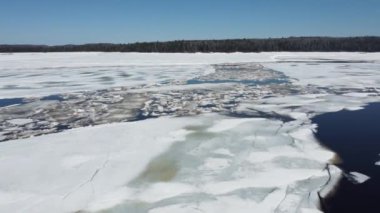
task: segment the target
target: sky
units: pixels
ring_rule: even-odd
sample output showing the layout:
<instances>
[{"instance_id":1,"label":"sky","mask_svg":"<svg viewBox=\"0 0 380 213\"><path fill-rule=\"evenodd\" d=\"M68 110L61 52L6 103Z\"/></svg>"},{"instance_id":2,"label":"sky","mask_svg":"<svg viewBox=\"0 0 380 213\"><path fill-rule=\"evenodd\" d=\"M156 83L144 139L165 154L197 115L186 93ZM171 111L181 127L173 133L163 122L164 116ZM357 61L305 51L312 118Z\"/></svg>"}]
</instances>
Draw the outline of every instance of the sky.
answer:
<instances>
[{"instance_id":1,"label":"sky","mask_svg":"<svg viewBox=\"0 0 380 213\"><path fill-rule=\"evenodd\" d=\"M159 41L191 39L258 38L300 36L349 36L380 35L380 0L0 0L0 44L76 44L101 42L114 43L128 43L140 41Z\"/></svg>"}]
</instances>

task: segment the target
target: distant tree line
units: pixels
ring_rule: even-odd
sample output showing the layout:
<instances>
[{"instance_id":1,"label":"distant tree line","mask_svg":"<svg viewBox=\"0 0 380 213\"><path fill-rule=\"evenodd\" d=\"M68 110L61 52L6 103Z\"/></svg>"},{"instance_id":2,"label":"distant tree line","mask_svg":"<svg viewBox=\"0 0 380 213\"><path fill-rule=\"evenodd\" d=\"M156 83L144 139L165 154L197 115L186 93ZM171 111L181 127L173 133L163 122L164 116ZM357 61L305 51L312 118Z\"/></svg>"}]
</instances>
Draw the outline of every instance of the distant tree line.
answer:
<instances>
[{"instance_id":1,"label":"distant tree line","mask_svg":"<svg viewBox=\"0 0 380 213\"><path fill-rule=\"evenodd\" d=\"M196 52L257 52L280 51L303 51L307 52L316 51L326 52L341 51L345 51L352 52L356 51L363 52L380 52L380 37L370 36L364 37L299 37L279 38L257 39L237 39L215 40L181 40L162 42L142 42L127 44L122 44L100 43L77 45L61 45L57 46L39 45L0 45L0 52L5 52L9 53L14 52L90 52L98 51L103 52L158 52L173 53L178 52L180 53L187 52L191 53Z\"/></svg>"}]
</instances>

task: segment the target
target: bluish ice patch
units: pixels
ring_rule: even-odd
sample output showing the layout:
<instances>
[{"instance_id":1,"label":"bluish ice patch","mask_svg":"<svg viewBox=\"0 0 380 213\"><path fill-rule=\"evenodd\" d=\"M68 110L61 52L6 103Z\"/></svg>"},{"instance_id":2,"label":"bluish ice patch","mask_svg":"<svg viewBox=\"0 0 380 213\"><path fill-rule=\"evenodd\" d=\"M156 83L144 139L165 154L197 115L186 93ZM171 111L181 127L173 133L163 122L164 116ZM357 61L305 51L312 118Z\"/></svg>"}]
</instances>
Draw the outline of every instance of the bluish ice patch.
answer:
<instances>
[{"instance_id":1,"label":"bluish ice patch","mask_svg":"<svg viewBox=\"0 0 380 213\"><path fill-rule=\"evenodd\" d=\"M65 99L60 95L48 95L50 96L46 96L40 99L40 100L45 101L62 101Z\"/></svg>"},{"instance_id":2,"label":"bluish ice patch","mask_svg":"<svg viewBox=\"0 0 380 213\"><path fill-rule=\"evenodd\" d=\"M24 99L26 98L6 98L4 99L0 99L0 107L4 107L14 105L20 105L32 102L34 101L29 100ZM44 101L62 101L65 99L60 95L51 95L40 98L39 100Z\"/></svg>"},{"instance_id":3,"label":"bluish ice patch","mask_svg":"<svg viewBox=\"0 0 380 213\"><path fill-rule=\"evenodd\" d=\"M8 99L0 99L0 107L4 107L12 105L21 104L22 104L26 103L23 98L10 98Z\"/></svg>"}]
</instances>

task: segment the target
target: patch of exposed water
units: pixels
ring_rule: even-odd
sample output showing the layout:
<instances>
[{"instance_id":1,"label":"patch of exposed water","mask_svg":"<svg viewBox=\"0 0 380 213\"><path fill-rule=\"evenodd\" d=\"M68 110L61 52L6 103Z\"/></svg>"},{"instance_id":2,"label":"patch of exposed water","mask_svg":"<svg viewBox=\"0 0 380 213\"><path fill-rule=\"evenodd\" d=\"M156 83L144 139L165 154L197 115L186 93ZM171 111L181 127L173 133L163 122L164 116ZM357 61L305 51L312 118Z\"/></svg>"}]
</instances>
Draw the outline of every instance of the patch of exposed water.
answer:
<instances>
[{"instance_id":1,"label":"patch of exposed water","mask_svg":"<svg viewBox=\"0 0 380 213\"><path fill-rule=\"evenodd\" d=\"M338 154L340 161L335 162L345 173L344 178L341 179L337 188L331 196L324 200L324 209L327 213L332 212L356 212L371 213L380 211L380 207L378 203L380 199L380 168L376 163L380 158L380 125L379 121L380 115L380 103L371 103L363 109L354 111L344 110L336 112L323 114L313 118L313 122L318 125L316 136L321 142L324 145Z\"/></svg>"}]
</instances>

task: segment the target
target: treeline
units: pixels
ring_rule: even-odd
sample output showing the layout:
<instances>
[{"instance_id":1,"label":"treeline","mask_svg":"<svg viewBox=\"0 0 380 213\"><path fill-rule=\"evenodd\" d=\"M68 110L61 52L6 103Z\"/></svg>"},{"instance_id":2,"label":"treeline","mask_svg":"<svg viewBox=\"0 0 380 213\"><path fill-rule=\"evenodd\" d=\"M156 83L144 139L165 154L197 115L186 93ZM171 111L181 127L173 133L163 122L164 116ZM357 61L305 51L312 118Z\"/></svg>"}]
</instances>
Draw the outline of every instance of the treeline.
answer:
<instances>
[{"instance_id":1,"label":"treeline","mask_svg":"<svg viewBox=\"0 0 380 213\"><path fill-rule=\"evenodd\" d=\"M182 40L163 42L142 42L127 44L115 44L101 43L77 45L61 45L57 46L39 45L0 45L0 52L66 52L96 51L105 52L165 52L169 53L174 52L248 52L288 51L302 51L309 52L313 51L330 52L336 51L361 52L380 52L380 37L370 36L365 37L299 37L279 38L259 39L238 39L216 40Z\"/></svg>"}]
</instances>

